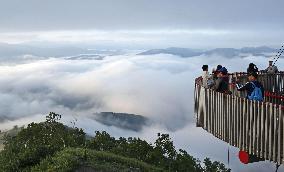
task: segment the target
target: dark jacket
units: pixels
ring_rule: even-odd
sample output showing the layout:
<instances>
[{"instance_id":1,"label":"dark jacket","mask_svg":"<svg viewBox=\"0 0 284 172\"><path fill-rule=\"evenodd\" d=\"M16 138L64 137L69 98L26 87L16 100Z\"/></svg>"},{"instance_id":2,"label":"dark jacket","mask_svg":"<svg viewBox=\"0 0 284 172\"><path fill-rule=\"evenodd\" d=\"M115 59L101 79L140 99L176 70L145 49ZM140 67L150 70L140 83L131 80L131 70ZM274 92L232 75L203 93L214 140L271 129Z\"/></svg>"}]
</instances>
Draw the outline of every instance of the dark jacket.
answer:
<instances>
[{"instance_id":1,"label":"dark jacket","mask_svg":"<svg viewBox=\"0 0 284 172\"><path fill-rule=\"evenodd\" d=\"M224 78L218 78L215 82L214 88L217 92L226 93L229 91L229 85L226 77L222 77Z\"/></svg>"},{"instance_id":2,"label":"dark jacket","mask_svg":"<svg viewBox=\"0 0 284 172\"><path fill-rule=\"evenodd\" d=\"M237 85L237 90L240 91L247 91L247 98L251 95L254 89L254 87L252 83L250 82L248 82L244 85L237 84L236 87ZM252 81L255 85L257 87L261 88L263 99L264 97L264 89L262 85L259 81Z\"/></svg>"}]
</instances>

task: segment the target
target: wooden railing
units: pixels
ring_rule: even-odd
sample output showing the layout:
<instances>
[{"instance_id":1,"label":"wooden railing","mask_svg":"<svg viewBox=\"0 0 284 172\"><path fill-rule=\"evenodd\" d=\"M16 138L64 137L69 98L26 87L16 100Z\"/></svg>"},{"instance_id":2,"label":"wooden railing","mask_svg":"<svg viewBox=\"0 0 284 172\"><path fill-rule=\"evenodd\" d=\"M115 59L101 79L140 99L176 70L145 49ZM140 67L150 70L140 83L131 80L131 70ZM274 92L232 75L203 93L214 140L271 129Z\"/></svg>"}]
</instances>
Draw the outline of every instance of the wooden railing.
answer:
<instances>
[{"instance_id":1,"label":"wooden railing","mask_svg":"<svg viewBox=\"0 0 284 172\"><path fill-rule=\"evenodd\" d=\"M264 88L265 92L265 102L270 102L274 104L283 105L284 105L284 74L282 71L281 73L273 74L266 74L260 73L258 79L262 84ZM237 78L240 84L244 84L249 81L248 80L246 73L239 73L235 74L231 74L229 75L230 81L234 80L231 78ZM233 94L234 95L240 97L246 97L246 92L241 92L237 91L234 83L231 83L230 86L230 90Z\"/></svg>"},{"instance_id":2,"label":"wooden railing","mask_svg":"<svg viewBox=\"0 0 284 172\"><path fill-rule=\"evenodd\" d=\"M197 119L197 126L202 127L207 131L216 137L236 147L262 158L276 162L280 164L284 164L284 143L284 113L283 106L274 102L269 101L269 97L266 97L264 102L251 101L242 96L232 87L230 88L234 94L229 95L217 92L213 90L202 87L202 80L200 79L196 79L195 88L195 93L194 97L195 101L195 112ZM275 75L272 80L269 75L262 74L264 75L260 75L259 79L263 84L266 91L281 92L274 88L282 89L283 87L284 76L280 75ZM239 79L245 83L247 75L241 75ZM270 86L272 82L279 85ZM274 77L276 78L276 83L275 81Z\"/></svg>"}]
</instances>

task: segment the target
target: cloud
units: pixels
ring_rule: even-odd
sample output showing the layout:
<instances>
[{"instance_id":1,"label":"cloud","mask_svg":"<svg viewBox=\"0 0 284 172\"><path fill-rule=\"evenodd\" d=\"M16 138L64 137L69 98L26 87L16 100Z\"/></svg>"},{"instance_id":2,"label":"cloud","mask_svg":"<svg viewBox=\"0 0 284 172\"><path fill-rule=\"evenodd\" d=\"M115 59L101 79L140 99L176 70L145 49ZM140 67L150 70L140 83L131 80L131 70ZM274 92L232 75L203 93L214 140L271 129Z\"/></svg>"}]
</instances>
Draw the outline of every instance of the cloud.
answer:
<instances>
[{"instance_id":1,"label":"cloud","mask_svg":"<svg viewBox=\"0 0 284 172\"><path fill-rule=\"evenodd\" d=\"M194 80L201 72L200 67L205 63L209 65L211 69L219 64L226 65L229 71L245 71L247 66L243 65L252 62L258 65L260 69L265 69L268 58L260 56L253 56L229 58L216 54L208 56L204 55L188 58L182 58L172 55L159 54L150 56L136 55L126 55L108 56L103 60L77 60L71 61L63 59L51 59L36 61L25 64L18 64L11 66L2 65L0 69L0 96L2 101L0 103L0 116L15 117L20 117L53 111L60 113L69 113L81 115L89 115L96 112L106 111L123 112L147 116L159 123L166 128L174 131L184 127L189 122L194 122L193 115L193 96ZM281 59L278 63L282 64Z\"/></svg>"},{"instance_id":2,"label":"cloud","mask_svg":"<svg viewBox=\"0 0 284 172\"><path fill-rule=\"evenodd\" d=\"M152 60L148 60L144 57L134 57L116 56L114 57L109 57L104 61L76 61L76 63L61 59L53 59L38 61L26 64L21 64L14 66L2 66L0 73L0 85L1 91L0 96L3 101L0 105L0 115L2 115L14 117L32 115L42 112L55 111L59 113L70 113L84 115L89 115L95 112L106 111L125 112L146 115L163 124L167 123L166 127L174 130L185 125L186 121L190 120L191 107L184 103L190 100L190 94L185 98L183 90L191 85L191 80L186 80L180 82L188 73L186 70L189 66L182 62L171 60L171 56L161 60L165 57L156 57ZM173 124L172 114L182 117L176 119ZM164 63L165 67L160 67L160 63ZM190 114L184 117L183 114ZM167 75L167 80L163 79Z\"/></svg>"},{"instance_id":3,"label":"cloud","mask_svg":"<svg viewBox=\"0 0 284 172\"><path fill-rule=\"evenodd\" d=\"M254 46L259 46L266 45L277 48L279 47L283 40L281 39L284 35L283 30L278 29L268 30L262 28L260 29L228 29L224 28L220 29L210 28L211 29L206 28L194 29L190 28L184 29L139 29L133 30L129 29L109 31L111 30L84 29L78 30L70 28L65 30L47 31L28 31L6 32L0 32L0 42L12 44L24 44L20 49L12 49L15 51L7 52L7 45L4 50L0 50L6 54L15 54L23 52L21 51L28 52L35 51L32 46L39 46L48 47L56 45L68 45L74 48L64 52L85 52L82 50L74 47L90 48L97 47L105 49L146 49L176 47L197 48L201 49L208 48L228 47L229 48L233 47ZM46 51L42 48L36 48L37 51L36 55L53 55L55 56L62 55L62 49L49 49Z\"/></svg>"}]
</instances>

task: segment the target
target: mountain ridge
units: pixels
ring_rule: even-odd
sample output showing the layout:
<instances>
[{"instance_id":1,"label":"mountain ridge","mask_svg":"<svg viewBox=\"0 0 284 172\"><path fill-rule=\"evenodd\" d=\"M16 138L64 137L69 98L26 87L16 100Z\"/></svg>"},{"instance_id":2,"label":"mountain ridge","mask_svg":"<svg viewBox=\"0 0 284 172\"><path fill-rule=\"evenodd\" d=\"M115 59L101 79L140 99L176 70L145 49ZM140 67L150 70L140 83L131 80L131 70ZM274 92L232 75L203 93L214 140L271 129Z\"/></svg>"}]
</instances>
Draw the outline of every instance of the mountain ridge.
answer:
<instances>
[{"instance_id":1,"label":"mountain ridge","mask_svg":"<svg viewBox=\"0 0 284 172\"><path fill-rule=\"evenodd\" d=\"M94 113L94 116L91 118L102 124L109 126L114 126L123 129L135 131L137 132L142 130L142 128L150 123L150 120L147 118L143 116L139 115L124 113L106 112L102 112L98 113Z\"/></svg>"},{"instance_id":2,"label":"mountain ridge","mask_svg":"<svg viewBox=\"0 0 284 172\"><path fill-rule=\"evenodd\" d=\"M187 48L173 47L171 47L163 49L153 49L142 52L136 55L148 55L167 54L179 56L183 58L185 58L203 55L219 55L227 57L232 57L236 56L240 54L251 54L255 56L261 55L264 56L270 56L270 54L276 53L278 49L271 48L267 46L261 46L257 47L245 47L237 49L238 48L217 48L209 50L203 50Z\"/></svg>"}]
</instances>

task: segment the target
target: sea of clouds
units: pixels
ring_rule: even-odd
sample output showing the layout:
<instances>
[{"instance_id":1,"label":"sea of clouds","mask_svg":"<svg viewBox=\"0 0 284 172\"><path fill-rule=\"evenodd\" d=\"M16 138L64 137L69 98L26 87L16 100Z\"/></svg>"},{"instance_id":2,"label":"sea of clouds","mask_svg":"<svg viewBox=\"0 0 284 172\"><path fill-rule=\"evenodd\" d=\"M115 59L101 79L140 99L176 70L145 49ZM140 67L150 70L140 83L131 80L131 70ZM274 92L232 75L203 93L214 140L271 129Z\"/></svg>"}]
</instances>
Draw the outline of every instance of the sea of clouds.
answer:
<instances>
[{"instance_id":1,"label":"sea of clouds","mask_svg":"<svg viewBox=\"0 0 284 172\"><path fill-rule=\"evenodd\" d=\"M133 53L122 55L107 56L102 60L67 60L63 58L52 58L36 60L31 62L9 65L1 64L0 69L0 129L5 130L17 125L24 125L33 121L43 121L48 113L52 111L63 115L63 122L71 126L75 120L77 127L83 127L88 134L93 134L97 130L104 130L117 137L122 136L126 137L130 136L141 137L153 143L158 132L170 134L177 148L185 149L191 154L201 159L208 157L214 160L222 161L235 171L272 171L276 166L272 163L268 162L256 163L245 166L241 165L237 157L238 150L230 146L230 164L227 164L228 145L202 130L195 127L195 119L193 109L194 79L201 74L201 68L202 64L208 64L211 69L219 64L227 67L230 72L245 71L250 62L255 63L260 69L264 69L268 63L268 58L261 56L250 56L229 58L216 55L182 58L178 56L165 54L153 55L137 55ZM91 119L94 112L108 111L128 113L142 115L153 121L153 125L145 127L140 133L129 131L110 126L105 126ZM280 59L277 64L281 70L284 63ZM279 171L284 170L281 166Z\"/></svg>"}]
</instances>

